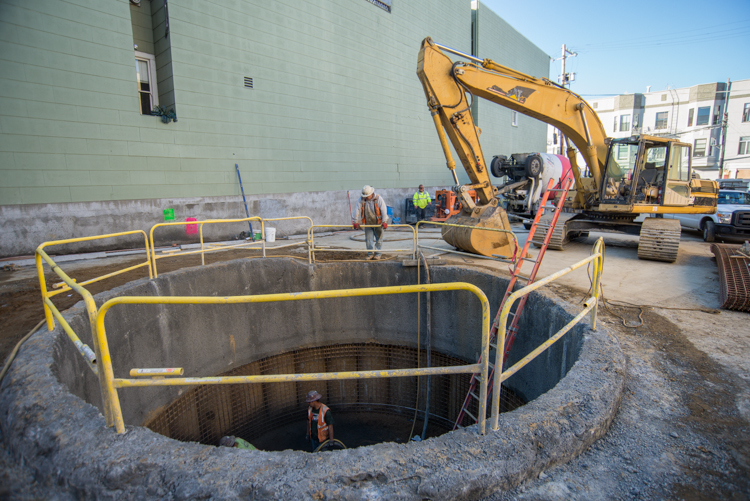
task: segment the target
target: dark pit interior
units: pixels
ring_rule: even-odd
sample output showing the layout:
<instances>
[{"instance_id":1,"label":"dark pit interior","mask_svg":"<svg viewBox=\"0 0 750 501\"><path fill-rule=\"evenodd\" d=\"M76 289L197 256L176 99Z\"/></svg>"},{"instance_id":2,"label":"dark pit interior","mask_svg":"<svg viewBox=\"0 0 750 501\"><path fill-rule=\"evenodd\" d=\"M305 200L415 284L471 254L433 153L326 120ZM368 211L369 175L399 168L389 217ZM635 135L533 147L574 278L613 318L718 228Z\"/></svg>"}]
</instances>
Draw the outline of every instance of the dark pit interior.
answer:
<instances>
[{"instance_id":1,"label":"dark pit interior","mask_svg":"<svg viewBox=\"0 0 750 501\"><path fill-rule=\"evenodd\" d=\"M216 445L223 435L234 435L249 441L259 449L273 451L290 449L307 450L305 417L307 392L314 389L324 396L322 401L333 411L335 424L335 437L350 448L385 442L405 443L412 437L429 438L452 430L470 383L470 375L430 376L430 407L426 437L423 436L428 377L344 380L321 382L266 383L249 385L201 386L188 391L144 425L156 432L174 439ZM304 349L265 358L230 371L221 376L256 375L318 371L329 372L408 368L426 365L426 353L422 349L419 363L415 348L368 343L341 345ZM434 366L462 365L467 362L432 351L431 361ZM508 389L503 387L502 410L512 410L524 403ZM473 415L477 415L476 402L469 408Z\"/></svg>"},{"instance_id":2,"label":"dark pit interior","mask_svg":"<svg viewBox=\"0 0 750 501\"><path fill-rule=\"evenodd\" d=\"M426 365L426 335L430 330L432 366L457 365L476 362L480 351L481 312L479 299L468 291L431 292L431 316L427 319L426 294L406 294L233 305L117 305L107 314L106 323L115 377L128 377L130 368L183 367L186 377L368 370L413 367ZM118 391L126 425L146 427L177 440L216 445L223 435L241 436L263 450L307 449L304 439L308 390L317 389L336 416L336 437L352 448L380 442L402 442L422 433L427 390L427 377L331 381L179 387L124 388ZM308 264L293 260L270 258L226 262L162 275L153 281L141 280L112 291L119 295L233 296L418 284L417 269L396 262ZM581 349L585 325L579 323L564 338L505 383L502 407L507 410L532 400L554 387L576 362ZM548 297L532 293L524 311L521 326L508 363L513 364L565 325L573 317ZM428 438L450 431L465 397L470 376L431 376ZM98 383L69 345L61 345L57 355L56 375L73 393L102 409ZM493 320L508 281L486 271L437 265L429 270L432 282L469 282L479 287L489 299ZM87 317L83 314L70 320L76 332L88 332ZM427 279L422 268L421 284Z\"/></svg>"}]
</instances>

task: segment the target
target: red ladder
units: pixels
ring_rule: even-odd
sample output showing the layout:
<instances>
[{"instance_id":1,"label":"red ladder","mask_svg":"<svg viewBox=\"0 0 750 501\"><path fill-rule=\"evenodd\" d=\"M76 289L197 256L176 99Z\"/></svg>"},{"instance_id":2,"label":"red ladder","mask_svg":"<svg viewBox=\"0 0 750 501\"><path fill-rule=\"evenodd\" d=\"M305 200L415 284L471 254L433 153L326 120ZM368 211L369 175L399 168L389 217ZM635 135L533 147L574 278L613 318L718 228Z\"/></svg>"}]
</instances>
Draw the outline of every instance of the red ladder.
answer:
<instances>
[{"instance_id":1,"label":"red ladder","mask_svg":"<svg viewBox=\"0 0 750 501\"><path fill-rule=\"evenodd\" d=\"M497 351L496 339L501 311L508 297L512 294L514 287L518 280L526 280L528 285L534 282L538 271L572 183L571 179L566 180L562 189L553 190L554 180L550 180L532 224L524 247L511 272L511 278L490 331L490 347ZM506 344L504 348L503 365L507 359L518 331L521 314L528 298L528 293L519 300L516 310L509 313L511 321L507 331ZM467 415L477 423L477 417L472 415L468 410L473 398L478 400L477 388L480 376L477 374L473 374L468 392L453 429L457 429ZM546 234L536 259L526 257L537 227L546 228ZM525 261L534 263L528 278L520 276L521 267ZM491 395L493 384L494 364L490 362L487 387L488 395ZM553 209L553 216L548 226L538 224L547 209ZM554 192L561 192L562 196L558 200L557 206L547 205L549 195ZM482 362L480 357L478 363Z\"/></svg>"}]
</instances>

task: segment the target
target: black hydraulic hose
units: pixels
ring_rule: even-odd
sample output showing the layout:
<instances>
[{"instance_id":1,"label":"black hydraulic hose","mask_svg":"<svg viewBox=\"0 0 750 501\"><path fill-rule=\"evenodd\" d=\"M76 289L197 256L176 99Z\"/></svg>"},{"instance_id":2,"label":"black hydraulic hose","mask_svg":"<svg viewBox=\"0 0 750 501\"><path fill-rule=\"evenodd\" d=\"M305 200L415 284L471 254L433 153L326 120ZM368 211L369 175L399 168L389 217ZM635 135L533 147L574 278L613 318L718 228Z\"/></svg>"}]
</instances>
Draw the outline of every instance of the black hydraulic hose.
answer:
<instances>
[{"instance_id":1,"label":"black hydraulic hose","mask_svg":"<svg viewBox=\"0 0 750 501\"><path fill-rule=\"evenodd\" d=\"M426 294L427 308L427 320L426 349L426 354L427 360L426 365L427 369L431 367L431 296L429 290ZM426 439L426 434L428 425L430 404L431 388L431 376L427 376L427 382L426 397L424 421L422 433L422 440ZM428 265L423 253L420 249L419 253L421 258L425 265L426 279L427 284L431 283Z\"/></svg>"}]
</instances>

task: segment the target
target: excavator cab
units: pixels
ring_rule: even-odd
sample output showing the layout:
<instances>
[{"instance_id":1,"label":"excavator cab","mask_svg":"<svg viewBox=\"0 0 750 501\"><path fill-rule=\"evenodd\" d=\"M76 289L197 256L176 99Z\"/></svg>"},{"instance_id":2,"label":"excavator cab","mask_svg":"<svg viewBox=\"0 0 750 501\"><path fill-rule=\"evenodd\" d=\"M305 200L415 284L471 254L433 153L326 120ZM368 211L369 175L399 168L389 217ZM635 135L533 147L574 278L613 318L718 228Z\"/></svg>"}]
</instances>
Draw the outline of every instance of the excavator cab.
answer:
<instances>
[{"instance_id":1,"label":"excavator cab","mask_svg":"<svg viewBox=\"0 0 750 501\"><path fill-rule=\"evenodd\" d=\"M651 140L638 136L624 139L615 139L610 142L601 194L601 204L616 204L620 206L645 205L662 205L666 176L666 166L672 144L677 144L681 153L682 146L689 146L658 138ZM685 170L685 175L689 177L689 157Z\"/></svg>"},{"instance_id":2,"label":"excavator cab","mask_svg":"<svg viewBox=\"0 0 750 501\"><path fill-rule=\"evenodd\" d=\"M706 207L716 207L716 188L713 182L694 179L691 164L691 145L672 139L650 136L634 136L629 138L615 139L610 141L600 195L600 210L611 212L630 212L633 216L642 213L658 213L681 212L695 208L704 213Z\"/></svg>"}]
</instances>

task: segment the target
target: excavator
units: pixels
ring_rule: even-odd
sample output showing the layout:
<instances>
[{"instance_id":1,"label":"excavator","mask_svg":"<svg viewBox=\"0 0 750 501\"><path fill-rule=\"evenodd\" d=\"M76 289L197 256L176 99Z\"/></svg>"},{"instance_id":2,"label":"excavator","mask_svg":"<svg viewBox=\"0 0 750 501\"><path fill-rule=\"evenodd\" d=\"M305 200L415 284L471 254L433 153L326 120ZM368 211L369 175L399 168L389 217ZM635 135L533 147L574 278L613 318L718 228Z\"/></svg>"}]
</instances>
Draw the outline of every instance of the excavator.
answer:
<instances>
[{"instance_id":1,"label":"excavator","mask_svg":"<svg viewBox=\"0 0 750 501\"><path fill-rule=\"evenodd\" d=\"M421 44L417 70L447 163L455 183L454 189L462 204L462 212L451 217L446 223L471 227L443 226L442 237L447 243L461 250L486 256L508 256L516 252L507 233L480 229L489 228L509 230L508 201L539 194L551 175L542 154L496 157L487 165L479 140L480 130L476 125L471 111L473 99L479 97L554 126L564 134L567 160L574 182L565 203L566 213L561 215L551 237L549 248L561 250L567 242L592 230L639 235L638 257L673 263L677 258L681 227L677 219L664 218L663 214L692 213L715 213L718 196L718 183L694 178L691 169L691 145L670 138L644 135L613 139L607 137L601 122L591 106L575 93L545 78L536 78L486 59L480 59L439 44L427 37ZM459 183L449 141L453 146L471 182L463 185ZM493 186L490 173L508 180L502 186ZM582 171L577 162L578 151L583 157L587 168ZM467 195L471 189L476 191L478 203ZM533 210L531 200L523 205L525 211ZM454 62L445 52L463 59Z\"/></svg>"}]
</instances>

